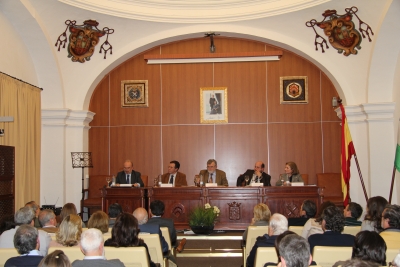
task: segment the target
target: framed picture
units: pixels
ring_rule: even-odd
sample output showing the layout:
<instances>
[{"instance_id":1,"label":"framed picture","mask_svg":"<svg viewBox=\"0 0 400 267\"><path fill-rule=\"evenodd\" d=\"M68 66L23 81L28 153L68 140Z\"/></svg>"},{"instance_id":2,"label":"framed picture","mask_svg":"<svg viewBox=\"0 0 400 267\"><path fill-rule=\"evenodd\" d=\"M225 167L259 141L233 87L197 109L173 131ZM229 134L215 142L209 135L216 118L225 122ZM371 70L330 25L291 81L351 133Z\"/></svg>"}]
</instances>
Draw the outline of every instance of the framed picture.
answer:
<instances>
[{"instance_id":1,"label":"framed picture","mask_svg":"<svg viewBox=\"0 0 400 267\"><path fill-rule=\"evenodd\" d=\"M121 101L122 107L148 107L148 81L146 80L124 80L122 81L121 82Z\"/></svg>"},{"instance_id":2,"label":"framed picture","mask_svg":"<svg viewBox=\"0 0 400 267\"><path fill-rule=\"evenodd\" d=\"M201 87L200 90L200 122L206 124L224 123L228 123L228 110L227 91L227 87Z\"/></svg>"},{"instance_id":3,"label":"framed picture","mask_svg":"<svg viewBox=\"0 0 400 267\"><path fill-rule=\"evenodd\" d=\"M308 80L307 76L288 76L284 77L280 77L280 104L301 104L308 103Z\"/></svg>"}]
</instances>

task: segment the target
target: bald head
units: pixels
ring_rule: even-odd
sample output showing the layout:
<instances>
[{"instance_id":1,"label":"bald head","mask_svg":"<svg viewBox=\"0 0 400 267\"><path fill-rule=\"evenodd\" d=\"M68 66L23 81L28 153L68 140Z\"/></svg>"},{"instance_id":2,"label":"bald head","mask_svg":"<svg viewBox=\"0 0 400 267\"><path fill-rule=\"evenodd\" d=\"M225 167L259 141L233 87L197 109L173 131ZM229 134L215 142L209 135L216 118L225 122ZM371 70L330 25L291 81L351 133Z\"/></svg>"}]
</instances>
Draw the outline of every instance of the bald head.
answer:
<instances>
[{"instance_id":1,"label":"bald head","mask_svg":"<svg viewBox=\"0 0 400 267\"><path fill-rule=\"evenodd\" d=\"M258 161L255 163L254 170L258 177L264 170L264 166L265 167L264 163L262 161Z\"/></svg>"},{"instance_id":2,"label":"bald head","mask_svg":"<svg viewBox=\"0 0 400 267\"><path fill-rule=\"evenodd\" d=\"M140 208L135 209L133 213L133 215L137 220L139 225L142 225L147 223L148 219L148 215L147 211L143 208L139 207Z\"/></svg>"}]
</instances>

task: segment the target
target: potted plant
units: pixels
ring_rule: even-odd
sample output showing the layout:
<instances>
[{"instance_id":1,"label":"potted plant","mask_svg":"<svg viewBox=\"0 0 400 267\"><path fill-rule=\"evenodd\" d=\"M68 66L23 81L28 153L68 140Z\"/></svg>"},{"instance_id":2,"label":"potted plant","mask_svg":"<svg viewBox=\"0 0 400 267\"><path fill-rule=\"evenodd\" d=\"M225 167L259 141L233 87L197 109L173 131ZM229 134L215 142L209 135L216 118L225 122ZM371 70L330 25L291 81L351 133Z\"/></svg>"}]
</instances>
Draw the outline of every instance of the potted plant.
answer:
<instances>
[{"instance_id":1,"label":"potted plant","mask_svg":"<svg viewBox=\"0 0 400 267\"><path fill-rule=\"evenodd\" d=\"M199 206L193 209L189 217L189 225L194 233L199 234L211 234L214 228L214 225L220 213L220 209L216 206L212 206L208 203L207 203L203 206L205 207Z\"/></svg>"}]
</instances>

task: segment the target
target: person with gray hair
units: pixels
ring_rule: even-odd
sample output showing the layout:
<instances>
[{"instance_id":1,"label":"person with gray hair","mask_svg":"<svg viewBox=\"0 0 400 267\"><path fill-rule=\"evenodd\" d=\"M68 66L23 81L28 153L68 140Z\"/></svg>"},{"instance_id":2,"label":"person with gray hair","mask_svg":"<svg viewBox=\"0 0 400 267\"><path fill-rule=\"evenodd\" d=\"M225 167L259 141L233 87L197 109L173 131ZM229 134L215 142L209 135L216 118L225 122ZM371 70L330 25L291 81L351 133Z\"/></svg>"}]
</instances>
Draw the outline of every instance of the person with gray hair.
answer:
<instances>
[{"instance_id":1,"label":"person with gray hair","mask_svg":"<svg viewBox=\"0 0 400 267\"><path fill-rule=\"evenodd\" d=\"M279 251L281 263L281 267L307 267L311 264L312 260L312 256L311 256L309 244L306 239L302 237L295 234L291 234L286 236L280 241L278 249Z\"/></svg>"},{"instance_id":2,"label":"person with gray hair","mask_svg":"<svg viewBox=\"0 0 400 267\"><path fill-rule=\"evenodd\" d=\"M75 260L72 264L73 267L80 267L97 266L112 267L125 266L119 259L115 259L107 260L104 256L104 240L102 232L100 230L93 228L87 230L82 233L81 238L80 246L81 250L85 256L83 260Z\"/></svg>"},{"instance_id":3,"label":"person with gray hair","mask_svg":"<svg viewBox=\"0 0 400 267\"><path fill-rule=\"evenodd\" d=\"M15 233L13 240L14 246L18 252L22 256L13 257L7 260L4 265L6 267L17 266L15 267L24 266L37 266L43 258L43 256L39 254L39 250L40 244L38 237L38 230L32 226L27 224L22 224L24 225L19 226Z\"/></svg>"},{"instance_id":4,"label":"person with gray hair","mask_svg":"<svg viewBox=\"0 0 400 267\"><path fill-rule=\"evenodd\" d=\"M39 228L41 227L40 223L38 219L40 211L40 207L35 201L32 201L28 202L24 205L30 207L34 210L35 214L34 223L34 227Z\"/></svg>"},{"instance_id":5,"label":"person with gray hair","mask_svg":"<svg viewBox=\"0 0 400 267\"><path fill-rule=\"evenodd\" d=\"M274 247L277 236L288 230L288 221L286 217L281 214L277 213L276 213L271 216L271 218L269 222L268 234L265 234L262 236L257 237L257 239L248 257L247 256L246 267L250 267L254 266L255 257L257 252L258 247Z\"/></svg>"},{"instance_id":6,"label":"person with gray hair","mask_svg":"<svg viewBox=\"0 0 400 267\"><path fill-rule=\"evenodd\" d=\"M209 183L217 183L218 186L228 186L228 181L226 177L226 173L224 171L217 169L217 161L214 159L209 159L207 162L207 169L201 170L199 174L199 177L203 177L203 180L202 180L204 184Z\"/></svg>"},{"instance_id":7,"label":"person with gray hair","mask_svg":"<svg viewBox=\"0 0 400 267\"><path fill-rule=\"evenodd\" d=\"M56 217L53 211L49 209L45 209L41 211L40 211L38 219L39 219L39 223L41 224L42 228L39 228L39 229L51 234L54 233L56 233L58 230L57 226L56 228L57 222Z\"/></svg>"},{"instance_id":8,"label":"person with gray hair","mask_svg":"<svg viewBox=\"0 0 400 267\"><path fill-rule=\"evenodd\" d=\"M0 248L14 248L13 239L16 232L20 225L27 224L33 226L34 224L33 220L35 217L35 213L33 209L29 206L24 207L19 209L15 214L14 219L16 226L15 228L3 232L0 236ZM51 239L49 235L45 232L41 230L38 230L38 234L40 242L39 255L46 256Z\"/></svg>"}]
</instances>

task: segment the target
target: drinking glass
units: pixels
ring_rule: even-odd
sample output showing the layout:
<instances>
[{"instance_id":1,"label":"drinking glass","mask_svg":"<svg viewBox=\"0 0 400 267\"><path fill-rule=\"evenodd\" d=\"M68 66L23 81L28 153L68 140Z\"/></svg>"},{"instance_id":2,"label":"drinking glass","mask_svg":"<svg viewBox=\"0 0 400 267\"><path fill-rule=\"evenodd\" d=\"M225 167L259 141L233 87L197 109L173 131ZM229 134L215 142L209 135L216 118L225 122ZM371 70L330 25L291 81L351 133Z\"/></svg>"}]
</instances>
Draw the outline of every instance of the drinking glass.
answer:
<instances>
[{"instance_id":1,"label":"drinking glass","mask_svg":"<svg viewBox=\"0 0 400 267\"><path fill-rule=\"evenodd\" d=\"M109 187L111 179L112 178L108 176L106 177L107 187Z\"/></svg>"},{"instance_id":2,"label":"drinking glass","mask_svg":"<svg viewBox=\"0 0 400 267\"><path fill-rule=\"evenodd\" d=\"M284 186L284 176L282 175L280 176L281 186Z\"/></svg>"},{"instance_id":3,"label":"drinking glass","mask_svg":"<svg viewBox=\"0 0 400 267\"><path fill-rule=\"evenodd\" d=\"M194 182L195 186L199 186L200 182L200 178L199 175L195 175L194 178Z\"/></svg>"},{"instance_id":4,"label":"drinking glass","mask_svg":"<svg viewBox=\"0 0 400 267\"><path fill-rule=\"evenodd\" d=\"M246 175L245 178L246 185L248 185L249 180L249 176Z\"/></svg>"},{"instance_id":5,"label":"drinking glass","mask_svg":"<svg viewBox=\"0 0 400 267\"><path fill-rule=\"evenodd\" d=\"M158 185L158 177L157 175L154 179L153 184L154 187L157 187Z\"/></svg>"}]
</instances>

